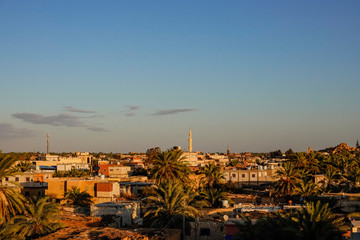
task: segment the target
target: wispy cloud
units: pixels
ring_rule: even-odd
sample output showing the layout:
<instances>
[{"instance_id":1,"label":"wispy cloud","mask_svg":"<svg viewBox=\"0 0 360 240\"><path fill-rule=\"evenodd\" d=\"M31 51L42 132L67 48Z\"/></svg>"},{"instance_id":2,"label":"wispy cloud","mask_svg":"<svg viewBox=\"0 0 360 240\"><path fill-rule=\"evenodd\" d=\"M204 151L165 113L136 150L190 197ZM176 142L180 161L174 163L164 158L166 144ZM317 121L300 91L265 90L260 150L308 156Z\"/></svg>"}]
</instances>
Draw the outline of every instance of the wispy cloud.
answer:
<instances>
[{"instance_id":1,"label":"wispy cloud","mask_svg":"<svg viewBox=\"0 0 360 240\"><path fill-rule=\"evenodd\" d=\"M70 106L66 106L64 107L65 111L79 113L96 113L95 111L83 110Z\"/></svg>"},{"instance_id":2,"label":"wispy cloud","mask_svg":"<svg viewBox=\"0 0 360 240\"><path fill-rule=\"evenodd\" d=\"M28 122L34 124L45 124L55 126L79 127L85 127L86 125L82 122L81 122L79 117L69 114L65 113L61 113L57 115L51 116L45 116L40 114L28 113L16 113L11 115L14 117L23 120L24 122Z\"/></svg>"},{"instance_id":3,"label":"wispy cloud","mask_svg":"<svg viewBox=\"0 0 360 240\"><path fill-rule=\"evenodd\" d=\"M87 127L87 129L92 131L99 132L108 132L108 130L104 128L100 127L96 127L91 126Z\"/></svg>"},{"instance_id":4,"label":"wispy cloud","mask_svg":"<svg viewBox=\"0 0 360 240\"><path fill-rule=\"evenodd\" d=\"M126 116L131 117L136 115L136 113L132 112L127 112L129 113L125 113Z\"/></svg>"},{"instance_id":5,"label":"wispy cloud","mask_svg":"<svg viewBox=\"0 0 360 240\"><path fill-rule=\"evenodd\" d=\"M141 108L140 106L130 105L128 105L124 106L130 110L137 110Z\"/></svg>"},{"instance_id":6,"label":"wispy cloud","mask_svg":"<svg viewBox=\"0 0 360 240\"><path fill-rule=\"evenodd\" d=\"M140 109L141 108L140 106L132 105L125 105L125 106L127 109L121 112L126 112L124 113L125 115L126 116L131 117L136 115L136 111Z\"/></svg>"},{"instance_id":7,"label":"wispy cloud","mask_svg":"<svg viewBox=\"0 0 360 240\"><path fill-rule=\"evenodd\" d=\"M91 126L86 124L82 121L80 117L76 116L66 113L61 113L57 115L49 116L45 116L40 114L28 113L16 113L11 115L16 118L17 118L29 123L36 124L42 124L56 126L77 127L82 127L92 131L107 131L106 129L99 127Z\"/></svg>"},{"instance_id":8,"label":"wispy cloud","mask_svg":"<svg viewBox=\"0 0 360 240\"><path fill-rule=\"evenodd\" d=\"M184 108L182 109L172 109L160 110L156 111L153 115L152 113L153 116L164 115L172 115L185 112L198 111L198 109L192 108Z\"/></svg>"},{"instance_id":9,"label":"wispy cloud","mask_svg":"<svg viewBox=\"0 0 360 240\"><path fill-rule=\"evenodd\" d=\"M21 128L15 128L12 124L8 123L0 123L0 140L8 139L21 138L30 137L38 135L39 134L35 131L27 129Z\"/></svg>"}]
</instances>

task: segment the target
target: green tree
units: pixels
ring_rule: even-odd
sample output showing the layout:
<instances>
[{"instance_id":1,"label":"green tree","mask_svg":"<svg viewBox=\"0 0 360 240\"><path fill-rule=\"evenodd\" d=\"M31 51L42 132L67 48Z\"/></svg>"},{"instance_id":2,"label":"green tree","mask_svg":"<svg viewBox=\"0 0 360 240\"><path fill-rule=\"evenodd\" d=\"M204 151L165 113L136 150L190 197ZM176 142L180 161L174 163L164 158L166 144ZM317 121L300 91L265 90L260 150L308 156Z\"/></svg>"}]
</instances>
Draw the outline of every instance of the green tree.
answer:
<instances>
[{"instance_id":1,"label":"green tree","mask_svg":"<svg viewBox=\"0 0 360 240\"><path fill-rule=\"evenodd\" d=\"M150 168L150 177L156 180L157 183L162 183L171 180L175 181L179 180L185 183L189 183L189 177L190 171L188 167L181 161L185 159L185 157L182 157L182 151L174 151L168 150L153 156L153 164Z\"/></svg>"},{"instance_id":2,"label":"green tree","mask_svg":"<svg viewBox=\"0 0 360 240\"><path fill-rule=\"evenodd\" d=\"M71 189L65 193L64 198L68 203L69 204L77 206L86 207L93 203L92 198L92 197L89 193L85 191L81 191L81 189L79 188L73 188Z\"/></svg>"},{"instance_id":3,"label":"green tree","mask_svg":"<svg viewBox=\"0 0 360 240\"><path fill-rule=\"evenodd\" d=\"M276 173L278 178L280 179L276 182L275 189L278 195L287 197L293 194L296 184L297 181L299 176L297 170L296 172L295 165L291 162L285 162L282 169L279 169Z\"/></svg>"},{"instance_id":4,"label":"green tree","mask_svg":"<svg viewBox=\"0 0 360 240\"><path fill-rule=\"evenodd\" d=\"M313 181L311 180L307 181L301 180L296 184L295 189L294 188L295 193L300 195L306 199L311 196L318 194L321 190L319 186Z\"/></svg>"},{"instance_id":5,"label":"green tree","mask_svg":"<svg viewBox=\"0 0 360 240\"><path fill-rule=\"evenodd\" d=\"M17 166L16 170L20 172L25 172L35 169L35 168L32 162L30 161L23 160L25 161L20 161Z\"/></svg>"},{"instance_id":6,"label":"green tree","mask_svg":"<svg viewBox=\"0 0 360 240\"><path fill-rule=\"evenodd\" d=\"M327 203L325 205L319 201L315 202L311 202L307 203L305 207L298 211L294 218L300 229L299 233L300 239L313 240L334 240L341 239L341 235L346 231L347 227L344 222L344 218L338 217L332 213Z\"/></svg>"},{"instance_id":7,"label":"green tree","mask_svg":"<svg viewBox=\"0 0 360 240\"><path fill-rule=\"evenodd\" d=\"M160 183L155 190L154 194L147 197L147 203L145 207L146 212L144 216L147 220L151 221L151 226L161 227L176 228L182 225L182 221L184 213L187 220L194 219L198 214L197 209L189 204L192 200L192 196L188 194L190 193L184 190L183 184L179 181L173 181L171 180L166 182Z\"/></svg>"},{"instance_id":8,"label":"green tree","mask_svg":"<svg viewBox=\"0 0 360 240\"><path fill-rule=\"evenodd\" d=\"M229 160L229 163L228 161L227 166L236 167L240 162L240 161L236 159L231 159L233 160Z\"/></svg>"},{"instance_id":9,"label":"green tree","mask_svg":"<svg viewBox=\"0 0 360 240\"><path fill-rule=\"evenodd\" d=\"M53 232L62 227L62 225L58 218L59 209L57 204L49 200L48 196L40 199L35 200L31 199L29 203L25 204L25 215L18 215L13 218L12 221L13 226L9 230L19 237L24 237L32 239Z\"/></svg>"},{"instance_id":10,"label":"green tree","mask_svg":"<svg viewBox=\"0 0 360 240\"><path fill-rule=\"evenodd\" d=\"M201 177L201 183L206 186L210 188L214 187L218 187L220 185L224 182L223 174L221 172L221 168L212 163L209 163L202 167L199 171L200 174L204 174L206 176Z\"/></svg>"},{"instance_id":11,"label":"green tree","mask_svg":"<svg viewBox=\"0 0 360 240\"><path fill-rule=\"evenodd\" d=\"M205 202L206 202L208 206L213 207L219 207L222 205L222 201L225 200L229 200L229 199L226 192L224 190L215 188L203 188L200 193L200 195Z\"/></svg>"},{"instance_id":12,"label":"green tree","mask_svg":"<svg viewBox=\"0 0 360 240\"><path fill-rule=\"evenodd\" d=\"M24 197L17 191L15 187L10 186L6 183L7 184L3 183L6 178L10 176L14 175L15 171L14 165L16 161L12 156L3 154L0 150L0 180L2 180L0 183L0 224L5 221L9 220L11 216L15 215L23 211L24 205L23 207L23 202L25 201Z\"/></svg>"}]
</instances>

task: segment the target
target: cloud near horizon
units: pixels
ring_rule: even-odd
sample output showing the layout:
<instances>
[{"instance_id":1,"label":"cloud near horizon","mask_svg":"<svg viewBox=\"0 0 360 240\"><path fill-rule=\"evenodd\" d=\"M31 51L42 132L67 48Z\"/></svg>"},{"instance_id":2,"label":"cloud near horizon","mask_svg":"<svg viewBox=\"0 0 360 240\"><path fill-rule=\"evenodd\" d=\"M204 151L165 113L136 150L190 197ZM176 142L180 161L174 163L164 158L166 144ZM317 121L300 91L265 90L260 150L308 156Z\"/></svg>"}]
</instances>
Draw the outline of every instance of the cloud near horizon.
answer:
<instances>
[{"instance_id":1,"label":"cloud near horizon","mask_svg":"<svg viewBox=\"0 0 360 240\"><path fill-rule=\"evenodd\" d=\"M12 124L8 123L0 123L0 140L5 139L11 139L28 137L32 137L38 135L38 132L31 130L23 128L15 128Z\"/></svg>"},{"instance_id":2,"label":"cloud near horizon","mask_svg":"<svg viewBox=\"0 0 360 240\"><path fill-rule=\"evenodd\" d=\"M164 115L172 115L185 112L198 111L198 109L194 108L184 108L182 109L170 109L162 110L158 110L153 114L152 114L153 116Z\"/></svg>"},{"instance_id":3,"label":"cloud near horizon","mask_svg":"<svg viewBox=\"0 0 360 240\"><path fill-rule=\"evenodd\" d=\"M140 106L132 105L126 105L124 106L128 109L123 111L124 113L125 111L125 116L129 117L136 116L136 111L140 109L141 108Z\"/></svg>"},{"instance_id":4,"label":"cloud near horizon","mask_svg":"<svg viewBox=\"0 0 360 240\"><path fill-rule=\"evenodd\" d=\"M75 108L71 106L66 106L64 107L65 111L71 112L82 113L96 113L95 111L83 110Z\"/></svg>"},{"instance_id":5,"label":"cloud near horizon","mask_svg":"<svg viewBox=\"0 0 360 240\"><path fill-rule=\"evenodd\" d=\"M61 113L57 115L49 116L45 116L40 114L28 113L16 113L11 115L16 118L17 118L29 123L36 124L42 124L54 126L78 127L80 127L85 128L92 131L108 131L105 129L100 127L90 126L81 121L79 117L66 113Z\"/></svg>"}]
</instances>

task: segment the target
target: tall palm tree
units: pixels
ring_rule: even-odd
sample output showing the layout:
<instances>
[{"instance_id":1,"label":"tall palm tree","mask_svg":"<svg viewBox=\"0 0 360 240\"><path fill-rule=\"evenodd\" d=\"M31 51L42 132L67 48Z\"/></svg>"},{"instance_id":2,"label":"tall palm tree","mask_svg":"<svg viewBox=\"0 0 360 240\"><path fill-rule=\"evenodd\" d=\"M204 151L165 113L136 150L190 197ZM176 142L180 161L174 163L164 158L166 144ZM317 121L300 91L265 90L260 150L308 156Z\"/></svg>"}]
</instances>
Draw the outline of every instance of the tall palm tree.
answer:
<instances>
[{"instance_id":1,"label":"tall palm tree","mask_svg":"<svg viewBox=\"0 0 360 240\"><path fill-rule=\"evenodd\" d=\"M276 172L277 176L279 179L276 183L275 187L276 190L278 195L287 197L293 194L296 184L297 181L299 176L297 170L296 172L295 165L291 162L285 162L282 169L280 169Z\"/></svg>"},{"instance_id":2,"label":"tall palm tree","mask_svg":"<svg viewBox=\"0 0 360 240\"><path fill-rule=\"evenodd\" d=\"M192 219L199 214L196 208L189 205L189 201L191 197L184 191L183 184L179 181L174 181L170 180L170 181L159 184L155 191L155 194L147 198L148 203L145 205L146 212L144 216L152 222L150 226L163 227L173 227L178 228L181 224L184 214L187 219Z\"/></svg>"},{"instance_id":3,"label":"tall palm tree","mask_svg":"<svg viewBox=\"0 0 360 240\"><path fill-rule=\"evenodd\" d=\"M339 174L338 173L338 169L337 169L334 167L330 165L325 169L325 170L324 174L326 178L327 182L327 186L328 188L332 186L333 186L334 183L336 179L338 179Z\"/></svg>"},{"instance_id":4,"label":"tall palm tree","mask_svg":"<svg viewBox=\"0 0 360 240\"><path fill-rule=\"evenodd\" d=\"M156 182L160 183L171 180L175 181L179 180L186 183L189 182L189 177L190 171L188 167L181 161L185 159L185 157L182 157L182 151L174 151L168 150L153 156L153 164L150 168L150 177L156 180Z\"/></svg>"},{"instance_id":5,"label":"tall palm tree","mask_svg":"<svg viewBox=\"0 0 360 240\"><path fill-rule=\"evenodd\" d=\"M321 190L319 186L314 182L312 180L306 181L302 181L304 180L297 182L296 186L294 190L296 194L300 194L302 197L307 198L320 192Z\"/></svg>"},{"instance_id":6,"label":"tall palm tree","mask_svg":"<svg viewBox=\"0 0 360 240\"><path fill-rule=\"evenodd\" d=\"M201 182L205 185L210 188L219 186L224 180L223 175L221 172L221 168L212 163L209 163L202 167L199 171L200 174L202 174L206 175L201 178Z\"/></svg>"},{"instance_id":7,"label":"tall palm tree","mask_svg":"<svg viewBox=\"0 0 360 240\"><path fill-rule=\"evenodd\" d=\"M208 206L213 207L220 207L222 203L223 200L229 200L228 196L227 198L227 194L224 190L215 188L203 188L200 194L207 204Z\"/></svg>"},{"instance_id":8,"label":"tall palm tree","mask_svg":"<svg viewBox=\"0 0 360 240\"><path fill-rule=\"evenodd\" d=\"M351 187L357 187L359 182L360 182L360 170L358 165L356 164L351 165L353 166L349 166L346 172L343 176L346 180L350 183Z\"/></svg>"},{"instance_id":9,"label":"tall palm tree","mask_svg":"<svg viewBox=\"0 0 360 240\"><path fill-rule=\"evenodd\" d=\"M298 211L294 219L297 223L300 229L299 235L301 239L312 240L324 240L341 239L341 234L345 232L346 226L343 218L338 217L332 213L327 203L321 203L321 201L317 201L316 203L314 202L307 203L305 207Z\"/></svg>"},{"instance_id":10,"label":"tall palm tree","mask_svg":"<svg viewBox=\"0 0 360 240\"><path fill-rule=\"evenodd\" d=\"M62 225L57 216L59 212L58 205L52 201L48 201L50 197L45 197L40 199L30 200L29 203L25 204L25 215L21 215L15 216L12 220L13 226L9 229L16 235L20 237L25 237L33 239L42 235L47 234L53 232L62 227Z\"/></svg>"},{"instance_id":11,"label":"tall palm tree","mask_svg":"<svg viewBox=\"0 0 360 240\"><path fill-rule=\"evenodd\" d=\"M65 193L64 198L64 199L68 201L68 203L72 205L84 207L88 206L92 203L93 203L91 195L85 191L81 191L81 189L79 188L73 188L71 189Z\"/></svg>"},{"instance_id":12,"label":"tall palm tree","mask_svg":"<svg viewBox=\"0 0 360 240\"><path fill-rule=\"evenodd\" d=\"M16 159L12 156L3 154L0 150L0 209L0 224L5 221L9 220L11 216L15 215L23 211L23 203L25 199L23 195L13 187L8 185L3 182L6 178L15 174L15 170L14 166Z\"/></svg>"}]
</instances>

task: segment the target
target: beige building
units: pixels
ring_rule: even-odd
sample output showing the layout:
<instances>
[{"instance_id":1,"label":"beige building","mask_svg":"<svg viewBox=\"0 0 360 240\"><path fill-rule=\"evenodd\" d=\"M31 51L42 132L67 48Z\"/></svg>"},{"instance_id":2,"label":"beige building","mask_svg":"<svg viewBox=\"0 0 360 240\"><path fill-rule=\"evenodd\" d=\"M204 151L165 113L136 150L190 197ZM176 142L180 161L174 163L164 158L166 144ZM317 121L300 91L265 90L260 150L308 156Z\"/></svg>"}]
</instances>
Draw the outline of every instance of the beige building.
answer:
<instances>
[{"instance_id":1,"label":"beige building","mask_svg":"<svg viewBox=\"0 0 360 240\"><path fill-rule=\"evenodd\" d=\"M226 181L230 181L234 183L239 186L246 185L257 185L264 184L276 181L277 179L275 175L276 169L254 169L246 170L234 168L232 168L223 170L222 169L223 175Z\"/></svg>"}]
</instances>

